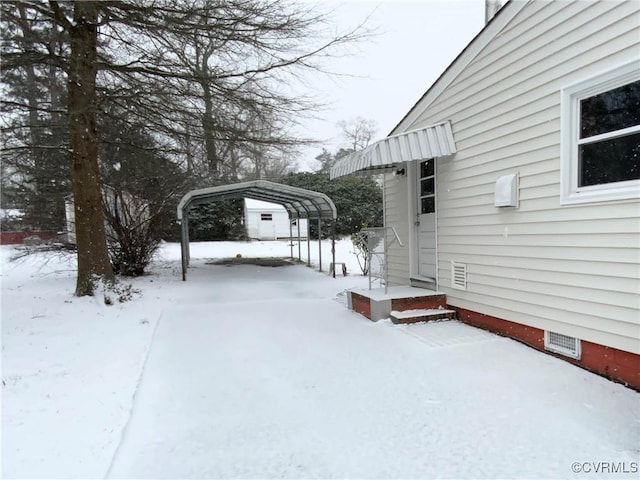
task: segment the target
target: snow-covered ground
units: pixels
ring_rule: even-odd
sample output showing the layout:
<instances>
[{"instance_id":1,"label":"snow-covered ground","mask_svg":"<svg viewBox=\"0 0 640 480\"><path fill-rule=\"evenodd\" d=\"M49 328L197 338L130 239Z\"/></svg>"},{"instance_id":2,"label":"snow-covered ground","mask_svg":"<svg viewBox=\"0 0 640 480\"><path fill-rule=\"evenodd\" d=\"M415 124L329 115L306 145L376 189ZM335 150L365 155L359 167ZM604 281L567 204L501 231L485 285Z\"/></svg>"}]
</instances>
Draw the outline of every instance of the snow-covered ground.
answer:
<instances>
[{"instance_id":1,"label":"snow-covered ground","mask_svg":"<svg viewBox=\"0 0 640 480\"><path fill-rule=\"evenodd\" d=\"M191 245L192 266L186 283L180 280L179 245L165 243L148 276L129 281L138 292L129 302L107 306L96 298L74 298L74 259L49 254L8 262L15 249L2 246L2 478L491 478L636 478L640 451L640 396L635 392L518 343L454 321L398 327L385 320L374 324L345 308L344 289L367 286L366 278L355 275L333 278L304 266L262 267L251 265L222 266L207 264L210 258L288 256L288 242L209 243ZM349 240L338 243L336 260L346 262L350 274L359 271ZM326 242L322 253L325 270L330 260L330 246ZM317 264L317 243L312 243L311 258ZM628 471L612 475L613 468Z\"/></svg>"}]
</instances>

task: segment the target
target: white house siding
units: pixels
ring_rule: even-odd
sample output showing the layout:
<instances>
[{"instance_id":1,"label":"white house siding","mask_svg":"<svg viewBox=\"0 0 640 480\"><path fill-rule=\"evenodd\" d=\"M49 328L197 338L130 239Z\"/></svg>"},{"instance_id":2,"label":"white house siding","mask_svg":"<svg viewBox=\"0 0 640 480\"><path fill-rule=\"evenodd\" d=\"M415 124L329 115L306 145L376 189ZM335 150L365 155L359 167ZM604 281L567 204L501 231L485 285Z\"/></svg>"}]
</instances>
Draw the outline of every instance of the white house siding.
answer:
<instances>
[{"instance_id":1,"label":"white house siding","mask_svg":"<svg viewBox=\"0 0 640 480\"><path fill-rule=\"evenodd\" d=\"M539 2L528 3L498 36L494 38L431 104L411 123L405 121L400 132L450 119L458 153L437 163L439 288L447 293L450 305L569 335L634 353L640 353L640 233L640 204L635 200L560 206L560 89L637 58L640 51L639 18L640 1L586 2ZM520 181L520 208L499 210L493 206L494 183L500 175L519 172ZM468 291L451 290L450 261L467 263ZM407 206L387 181L388 201L401 204L387 207L389 220L395 220L399 209ZM393 276L407 276L408 267L401 261Z\"/></svg>"},{"instance_id":2,"label":"white house siding","mask_svg":"<svg viewBox=\"0 0 640 480\"><path fill-rule=\"evenodd\" d=\"M401 246L396 242L391 242L392 236L390 233L386 238L389 243L387 256L388 274L388 279L389 285L407 285L410 283L409 276L409 247L410 235L407 206L407 176L397 176L393 174L387 174L384 178L384 225L388 227L393 227L397 230L398 236L405 246Z\"/></svg>"}]
</instances>

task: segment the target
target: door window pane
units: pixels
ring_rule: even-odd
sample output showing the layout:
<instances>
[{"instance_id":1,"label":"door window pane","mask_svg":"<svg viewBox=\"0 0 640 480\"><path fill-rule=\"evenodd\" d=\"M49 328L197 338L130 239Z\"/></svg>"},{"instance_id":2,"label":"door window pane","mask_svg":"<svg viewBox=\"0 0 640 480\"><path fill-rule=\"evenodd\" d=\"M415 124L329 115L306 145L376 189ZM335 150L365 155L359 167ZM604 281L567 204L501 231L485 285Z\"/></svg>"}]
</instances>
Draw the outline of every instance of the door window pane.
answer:
<instances>
[{"instance_id":1,"label":"door window pane","mask_svg":"<svg viewBox=\"0 0 640 480\"><path fill-rule=\"evenodd\" d=\"M430 197L425 197L421 199L421 214L435 213L435 197L433 196L428 196Z\"/></svg>"},{"instance_id":2,"label":"door window pane","mask_svg":"<svg viewBox=\"0 0 640 480\"><path fill-rule=\"evenodd\" d=\"M429 195L434 194L434 178L432 177L433 178L429 178L421 180L420 185L421 183L421 196Z\"/></svg>"},{"instance_id":3,"label":"door window pane","mask_svg":"<svg viewBox=\"0 0 640 480\"><path fill-rule=\"evenodd\" d=\"M434 161L435 160L431 159L421 163L421 168L420 177L422 178L432 176L434 175Z\"/></svg>"}]
</instances>

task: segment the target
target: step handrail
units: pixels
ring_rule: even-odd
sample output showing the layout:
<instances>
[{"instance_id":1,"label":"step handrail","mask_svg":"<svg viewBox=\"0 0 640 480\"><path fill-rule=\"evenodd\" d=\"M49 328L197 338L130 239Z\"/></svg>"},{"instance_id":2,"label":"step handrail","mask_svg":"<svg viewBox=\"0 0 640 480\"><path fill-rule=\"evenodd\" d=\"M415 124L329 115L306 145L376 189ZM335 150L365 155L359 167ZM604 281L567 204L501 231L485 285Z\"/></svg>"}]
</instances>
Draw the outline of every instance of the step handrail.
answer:
<instances>
[{"instance_id":1,"label":"step handrail","mask_svg":"<svg viewBox=\"0 0 640 480\"><path fill-rule=\"evenodd\" d=\"M395 228L395 227L392 226L387 228L391 228L392 231L396 239L396 240L401 247L403 247L405 246L400 239L400 238Z\"/></svg>"},{"instance_id":2,"label":"step handrail","mask_svg":"<svg viewBox=\"0 0 640 480\"><path fill-rule=\"evenodd\" d=\"M405 247L404 243L402 242L398 233L394 226L389 227L375 227L362 229L361 232L370 233L384 232L382 238L384 242L383 246L384 250L381 252L375 252L369 248L367 252L367 259L369 266L368 276L369 282L369 290L371 290L374 277L384 281L385 295L388 291L388 266L387 262L389 246L395 241L402 247ZM374 275L371 261L374 255L379 258L380 255L382 255L381 265L382 269L382 275ZM387 242L388 233L389 229L393 235L392 235L389 242Z\"/></svg>"}]
</instances>

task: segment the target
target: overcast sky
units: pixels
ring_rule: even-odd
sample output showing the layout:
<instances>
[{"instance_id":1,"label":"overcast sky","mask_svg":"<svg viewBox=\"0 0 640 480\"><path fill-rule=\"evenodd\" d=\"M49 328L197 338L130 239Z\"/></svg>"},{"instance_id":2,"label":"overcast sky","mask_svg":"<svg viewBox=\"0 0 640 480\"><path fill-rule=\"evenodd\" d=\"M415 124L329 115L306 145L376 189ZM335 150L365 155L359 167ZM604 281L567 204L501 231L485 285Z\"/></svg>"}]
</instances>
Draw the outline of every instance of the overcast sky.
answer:
<instances>
[{"instance_id":1,"label":"overcast sky","mask_svg":"<svg viewBox=\"0 0 640 480\"><path fill-rule=\"evenodd\" d=\"M330 67L333 71L352 76L320 77L312 83L318 97L329 105L318 113L319 119L305 122L303 134L324 140L324 146L333 152L343 144L337 122L359 116L377 121L378 126L377 139L385 137L484 25L484 0L431 0L387 1L360 1L322 2L322 8L335 7L334 17L338 28L344 30L359 24L369 16L366 26L378 32L375 37L353 48L356 53L350 56L333 60ZM321 151L321 147L304 149L300 167L314 164L313 160Z\"/></svg>"}]
</instances>

